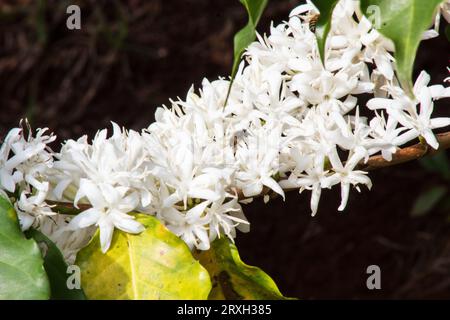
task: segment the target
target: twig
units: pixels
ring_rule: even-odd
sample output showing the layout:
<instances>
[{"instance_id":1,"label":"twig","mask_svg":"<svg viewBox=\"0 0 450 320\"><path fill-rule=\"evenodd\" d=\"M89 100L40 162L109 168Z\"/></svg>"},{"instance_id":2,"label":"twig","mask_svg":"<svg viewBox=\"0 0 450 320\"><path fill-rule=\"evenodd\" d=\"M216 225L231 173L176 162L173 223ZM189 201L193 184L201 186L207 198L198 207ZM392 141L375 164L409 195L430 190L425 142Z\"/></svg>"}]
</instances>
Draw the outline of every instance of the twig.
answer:
<instances>
[{"instance_id":1,"label":"twig","mask_svg":"<svg viewBox=\"0 0 450 320\"><path fill-rule=\"evenodd\" d=\"M450 132L445 132L447 133L437 134L436 137L439 143L439 149L435 150L423 143L419 143L409 147L403 148L397 151L393 156L392 161L386 161L383 157L379 155L370 157L366 164L361 164L359 167L360 170L368 171L395 165L407 162L421 158L427 155L431 155L443 150L450 148Z\"/></svg>"}]
</instances>

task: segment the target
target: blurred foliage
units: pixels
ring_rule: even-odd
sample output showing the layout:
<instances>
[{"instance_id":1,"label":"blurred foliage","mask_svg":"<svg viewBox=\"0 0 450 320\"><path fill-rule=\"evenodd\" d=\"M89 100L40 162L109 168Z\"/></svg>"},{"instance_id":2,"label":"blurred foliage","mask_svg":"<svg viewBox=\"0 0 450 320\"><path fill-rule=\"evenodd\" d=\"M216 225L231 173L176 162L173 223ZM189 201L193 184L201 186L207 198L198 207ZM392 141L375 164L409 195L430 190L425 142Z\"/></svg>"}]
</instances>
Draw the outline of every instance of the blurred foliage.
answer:
<instances>
[{"instance_id":1,"label":"blurred foliage","mask_svg":"<svg viewBox=\"0 0 450 320\"><path fill-rule=\"evenodd\" d=\"M420 159L419 161L423 168L432 175L437 175L442 181L437 182L425 189L418 197L413 205L410 213L412 217L417 217L425 215L436 209L444 212L448 214L450 219L450 187L449 189L450 181L450 162L444 150L443 152Z\"/></svg>"},{"instance_id":2,"label":"blurred foliage","mask_svg":"<svg viewBox=\"0 0 450 320\"><path fill-rule=\"evenodd\" d=\"M437 174L441 175L444 179L449 180L450 180L450 163L445 151L444 152L440 152L434 155L423 158L419 160L420 163L428 172Z\"/></svg>"},{"instance_id":3,"label":"blurred foliage","mask_svg":"<svg viewBox=\"0 0 450 320\"><path fill-rule=\"evenodd\" d=\"M411 216L416 217L422 216L426 214L432 210L444 197L449 191L447 187L437 185L439 186L433 186L422 193L417 199L413 207L411 212Z\"/></svg>"}]
</instances>

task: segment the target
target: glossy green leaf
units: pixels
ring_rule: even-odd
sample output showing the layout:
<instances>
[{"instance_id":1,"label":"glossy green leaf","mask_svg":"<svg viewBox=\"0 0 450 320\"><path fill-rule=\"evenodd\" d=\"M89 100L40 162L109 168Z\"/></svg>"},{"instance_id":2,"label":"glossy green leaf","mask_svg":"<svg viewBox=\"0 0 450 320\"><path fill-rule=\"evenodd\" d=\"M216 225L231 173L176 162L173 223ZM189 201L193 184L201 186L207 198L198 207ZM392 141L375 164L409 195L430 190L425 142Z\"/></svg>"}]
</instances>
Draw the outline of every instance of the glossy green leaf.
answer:
<instances>
[{"instance_id":1,"label":"glossy green leaf","mask_svg":"<svg viewBox=\"0 0 450 320\"><path fill-rule=\"evenodd\" d=\"M443 186L435 186L420 195L415 202L411 212L411 216L417 217L422 216L428 213L435 208L438 203L445 197L448 192L448 188Z\"/></svg>"},{"instance_id":2,"label":"glossy green leaf","mask_svg":"<svg viewBox=\"0 0 450 320\"><path fill-rule=\"evenodd\" d=\"M31 239L27 239L21 231L16 213L10 203L0 195L0 300L11 299L18 300L27 299L48 299L50 295L50 286L43 265L44 262L39 248L35 241Z\"/></svg>"},{"instance_id":3,"label":"glossy green leaf","mask_svg":"<svg viewBox=\"0 0 450 320\"><path fill-rule=\"evenodd\" d=\"M186 244L164 226L154 217L143 215L136 215L137 219L146 227L145 231L137 235L129 234L115 229L110 249L105 254L101 252L98 231L87 247L78 252L76 264L81 268L81 283L86 295L90 299L130 299L135 300L158 299L206 299L211 289L211 284L208 272L195 260Z\"/></svg>"},{"instance_id":4,"label":"glossy green leaf","mask_svg":"<svg viewBox=\"0 0 450 320\"><path fill-rule=\"evenodd\" d=\"M444 1L442 0L361 0L361 9L363 13L374 12L379 14L379 19L380 25L376 26L379 31L388 38L392 40L395 46L395 54L397 75L400 82L409 95L413 95L412 91L413 85L412 76L415 57L423 34L431 25L436 12L437 6Z\"/></svg>"},{"instance_id":5,"label":"glossy green leaf","mask_svg":"<svg viewBox=\"0 0 450 320\"><path fill-rule=\"evenodd\" d=\"M329 33L331 29L332 19L332 14L336 5L340 0L312 0L313 3L319 11L320 15L316 23L315 30L319 51L322 61L324 64L325 56L325 51L326 41Z\"/></svg>"},{"instance_id":6,"label":"glossy green leaf","mask_svg":"<svg viewBox=\"0 0 450 320\"><path fill-rule=\"evenodd\" d=\"M82 289L69 289L67 285L67 280L71 274L67 272L68 266L64 259L64 258L57 246L47 237L39 231L34 229L32 229L26 232L27 237L32 238L41 245L45 247L44 266L49 279L51 290L51 299L58 300L85 300L86 298Z\"/></svg>"},{"instance_id":7,"label":"glossy green leaf","mask_svg":"<svg viewBox=\"0 0 450 320\"><path fill-rule=\"evenodd\" d=\"M245 8L247 12L248 16L248 22L246 26L237 33L234 37L234 59L231 76L231 80L228 92L229 95L231 86L238 69L242 56L246 49L256 38L256 28L264 10L269 0L239 0ZM228 101L228 95L227 98Z\"/></svg>"},{"instance_id":8,"label":"glossy green leaf","mask_svg":"<svg viewBox=\"0 0 450 320\"><path fill-rule=\"evenodd\" d=\"M271 300L286 299L280 292L274 281L263 271L256 267L248 265L241 261L237 248L228 238L223 237L220 239L216 239L211 245L210 250L197 252L196 255L203 266L209 271L213 285L209 298L212 300L256 300L267 299Z\"/></svg>"},{"instance_id":9,"label":"glossy green leaf","mask_svg":"<svg viewBox=\"0 0 450 320\"><path fill-rule=\"evenodd\" d=\"M247 47L256 39L256 28L262 14L269 0L239 0L246 9L248 14L248 21L247 25L236 34L234 38L234 60L232 72L232 77L234 77L237 71L239 63L241 59L242 55Z\"/></svg>"}]
</instances>

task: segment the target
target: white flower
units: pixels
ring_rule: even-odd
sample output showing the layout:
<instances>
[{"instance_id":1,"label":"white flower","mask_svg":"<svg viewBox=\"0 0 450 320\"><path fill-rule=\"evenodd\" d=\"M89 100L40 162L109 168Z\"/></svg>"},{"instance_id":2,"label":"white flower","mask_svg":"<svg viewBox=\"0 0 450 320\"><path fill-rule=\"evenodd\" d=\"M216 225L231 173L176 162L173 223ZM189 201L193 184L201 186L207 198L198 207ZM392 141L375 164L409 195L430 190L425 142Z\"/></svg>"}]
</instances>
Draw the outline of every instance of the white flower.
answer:
<instances>
[{"instance_id":1,"label":"white flower","mask_svg":"<svg viewBox=\"0 0 450 320\"><path fill-rule=\"evenodd\" d=\"M240 166L240 170L236 174L236 186L241 189L246 197L256 196L262 192L264 186L268 187L280 195L284 198L284 192L273 177L279 172L279 149L281 145L281 135L280 126L270 123L264 125L255 127L248 135L238 142L238 149L236 153L237 160Z\"/></svg>"},{"instance_id":2,"label":"white flower","mask_svg":"<svg viewBox=\"0 0 450 320\"><path fill-rule=\"evenodd\" d=\"M21 180L21 176L20 172L16 172L13 176L14 167L8 161L12 143L13 144L21 139L21 128L15 128L10 130L3 143L0 150L0 189L6 190L10 192L14 192L16 183Z\"/></svg>"},{"instance_id":3,"label":"white flower","mask_svg":"<svg viewBox=\"0 0 450 320\"><path fill-rule=\"evenodd\" d=\"M349 158L345 164L343 165L338 155L336 150L329 154L329 158L333 169L335 173L329 177L325 179L324 184L325 187L329 187L341 183L341 203L338 209L339 211L343 211L347 204L350 189L350 185L356 185L357 190L360 191L358 185L361 184L365 184L370 189L372 185L370 178L367 176L367 172L356 170L354 170L356 166L365 156L365 150L358 148Z\"/></svg>"},{"instance_id":4,"label":"white flower","mask_svg":"<svg viewBox=\"0 0 450 320\"><path fill-rule=\"evenodd\" d=\"M22 191L18 200L15 205L16 210L18 215L21 228L24 231L30 228L34 223L36 218L40 216L52 216L57 215L51 209L51 207L45 202L49 186L48 182L44 182L46 183L42 183L42 188L36 191L36 194L32 194L28 191Z\"/></svg>"},{"instance_id":5,"label":"white flower","mask_svg":"<svg viewBox=\"0 0 450 320\"><path fill-rule=\"evenodd\" d=\"M23 135L23 129L16 128L10 131L5 139L0 151L0 187L10 192L14 192L16 184L26 180L35 187L39 189L40 185L36 179L46 170L52 166L53 160L53 152L46 146L57 138L52 135L48 136L44 133L49 129L38 129L35 138L31 134L31 130L28 126L29 134L27 140Z\"/></svg>"},{"instance_id":6,"label":"white flower","mask_svg":"<svg viewBox=\"0 0 450 320\"><path fill-rule=\"evenodd\" d=\"M145 208L151 204L155 187L150 172L152 165L144 147L145 143L140 134L134 131L122 131L117 124L113 123L113 135L107 139L107 129L99 131L90 145L85 136L76 141L70 140L64 145L60 153L56 155L58 159L54 166L57 171L53 174L58 176L55 182L54 196L59 200L63 198L63 195L68 196L69 200L73 200L73 193L64 193L68 187L77 188L82 178L115 186L120 186L135 189L140 195L140 205Z\"/></svg>"},{"instance_id":7,"label":"white flower","mask_svg":"<svg viewBox=\"0 0 450 320\"><path fill-rule=\"evenodd\" d=\"M441 14L443 16L447 23L450 23L450 1L448 0L440 4L438 11L435 17L434 24L434 29L427 30L424 34L423 36L423 40L435 38L435 37L439 36L439 31L441 18Z\"/></svg>"},{"instance_id":8,"label":"white flower","mask_svg":"<svg viewBox=\"0 0 450 320\"><path fill-rule=\"evenodd\" d=\"M300 188L300 192L306 189L312 191L310 203L311 211L311 215L315 216L317 212L323 186L329 171L325 169L325 156L322 154L318 154L313 157L312 162L310 157L304 160L300 159L300 155L296 155L296 162L299 164L296 169L300 172L306 172L297 176L293 174L286 180L280 182L280 186L287 188Z\"/></svg>"},{"instance_id":9,"label":"white flower","mask_svg":"<svg viewBox=\"0 0 450 320\"><path fill-rule=\"evenodd\" d=\"M289 15L291 17L299 15L302 15L306 13L319 13L319 12L311 0L306 0L306 4L303 4L298 6L291 11Z\"/></svg>"},{"instance_id":10,"label":"white flower","mask_svg":"<svg viewBox=\"0 0 450 320\"><path fill-rule=\"evenodd\" d=\"M20 188L17 193L19 198L15 205L22 230L27 230L35 221L36 217L43 215L53 215L55 214L45 202L47 198L50 186L48 181L46 181L46 174L53 164L53 153L47 145L57 138L52 135L44 135L48 129L37 129L35 138L32 135L31 129L27 121L25 121L29 134L27 138L24 137L24 129L20 128L11 129L0 149L0 188L10 192L15 192L18 184Z\"/></svg>"},{"instance_id":11,"label":"white flower","mask_svg":"<svg viewBox=\"0 0 450 320\"><path fill-rule=\"evenodd\" d=\"M56 137L45 134L46 129L38 129L35 137L24 137L23 129L16 128L10 131L0 149L0 193L16 192L19 197L15 204L22 228L37 227L52 238L71 261L99 227L102 251L109 249L115 228L131 233L140 233L144 228L130 213L154 215L192 248L207 250L214 239L225 235L234 240L236 229L248 232L248 224L239 202L243 203L269 189L285 197L285 189L312 190L310 202L312 215L316 214L323 189L341 184L341 211L346 207L351 186L372 185L367 173L357 170L357 165L376 153L390 160L399 147L422 135L433 148L439 146L432 130L449 125L450 118L433 118L433 100L450 97L450 89L440 85L429 86L430 77L423 71L414 85L415 98L408 97L398 83L394 74L393 44L381 35L361 13L357 1L341 0L332 15L332 24L325 50L325 64L321 60L315 35L310 29L310 24L318 12L311 1L294 9L288 21L270 27L270 34L257 36L259 40L248 47L230 91L230 81L222 78L212 81L204 79L198 91L191 87L184 99L171 100L170 105L157 108L155 122L141 132L123 129L113 122L111 136L106 129L99 130L92 141L85 137L66 141L56 155L48 146ZM53 212L48 200L82 204L91 207L72 218ZM357 104L360 94L374 94L365 111ZM440 6L445 17L450 2ZM238 190L242 194L250 199L237 199ZM345 164L341 159L342 154L347 158Z\"/></svg>"},{"instance_id":12,"label":"white flower","mask_svg":"<svg viewBox=\"0 0 450 320\"><path fill-rule=\"evenodd\" d=\"M311 70L307 72L301 72L294 75L290 84L291 90L298 92L303 99L314 105L318 105L325 102L329 102L329 100L338 99L342 98L350 94L358 88L358 80L364 69L359 69L354 67L346 69L341 69L336 74L322 68L321 62L317 57L311 66Z\"/></svg>"},{"instance_id":13,"label":"white flower","mask_svg":"<svg viewBox=\"0 0 450 320\"><path fill-rule=\"evenodd\" d=\"M86 179L81 179L79 188L74 202L76 207L81 199L86 198L93 207L86 210L74 217L67 226L68 230L73 230L85 228L96 224L100 230L100 240L102 251L106 252L110 246L113 234L114 227L129 233L136 234L142 232L145 228L131 216L127 214L131 212L139 205L139 199L136 193L128 194L128 188L122 187L116 187L103 183L98 184Z\"/></svg>"},{"instance_id":14,"label":"white flower","mask_svg":"<svg viewBox=\"0 0 450 320\"><path fill-rule=\"evenodd\" d=\"M221 197L221 187L217 191L215 186L220 186L221 176L212 171L206 173L202 172L202 168L196 163L195 155L201 155L201 152L195 152L196 145L189 133L185 131L177 131L172 133L171 141L171 145L165 145L161 138L156 142L161 144L157 154L152 155L156 164L159 157L162 161L152 172L157 176L162 177L166 185L175 190L165 201L164 206L170 206L182 201L186 208L188 198L198 198L216 202Z\"/></svg>"},{"instance_id":15,"label":"white flower","mask_svg":"<svg viewBox=\"0 0 450 320\"><path fill-rule=\"evenodd\" d=\"M373 62L380 73L384 75L387 79L392 80L394 74L393 57L389 52L394 51L394 46L392 42L385 38L376 30L365 16L361 17L359 22L355 21L352 16L355 11L354 1L341 1L340 4L352 2L346 14L339 15L339 4L333 19L333 23L336 27L332 29L330 37L330 44L333 49L343 51L338 54L331 54L327 66L332 69L343 68L357 61Z\"/></svg>"},{"instance_id":16,"label":"white flower","mask_svg":"<svg viewBox=\"0 0 450 320\"><path fill-rule=\"evenodd\" d=\"M415 99L411 99L399 88L388 88L393 99L381 98L373 98L366 104L371 110L380 109L385 109L387 113L402 125L411 130L407 133L410 138L414 138L421 135L432 148L437 149L439 144L432 131L434 129L444 127L450 125L450 118L431 118L433 110L433 99L438 99L450 96L450 91L441 85L427 86L430 80L429 75L423 71L419 76L416 81L414 88Z\"/></svg>"},{"instance_id":17,"label":"white flower","mask_svg":"<svg viewBox=\"0 0 450 320\"><path fill-rule=\"evenodd\" d=\"M178 236L186 242L186 243L191 249L195 247L201 250L208 250L210 246L210 243L207 230L207 226L211 218L206 215L205 210L210 203L209 201L205 201L184 212L178 210L174 207L163 208L161 215L167 223L167 227Z\"/></svg>"},{"instance_id":18,"label":"white flower","mask_svg":"<svg viewBox=\"0 0 450 320\"><path fill-rule=\"evenodd\" d=\"M223 234L227 235L233 242L236 235L235 229L237 228L242 232L250 232L249 224L236 197L233 197L230 201L225 201L225 196L222 199L211 204L211 206L206 208L206 213L210 219L209 224L209 239L212 241Z\"/></svg>"},{"instance_id":19,"label":"white flower","mask_svg":"<svg viewBox=\"0 0 450 320\"><path fill-rule=\"evenodd\" d=\"M400 113L402 114L394 113L393 116L401 123L406 127L413 127L413 130L417 130L419 134L423 137L432 148L438 149L439 144L432 130L435 129L448 126L450 125L450 118L445 118L443 117L430 119L433 111L433 103L431 93L429 89L425 89L420 92L419 98L420 104L420 108L418 113L414 114Z\"/></svg>"},{"instance_id":20,"label":"white flower","mask_svg":"<svg viewBox=\"0 0 450 320\"><path fill-rule=\"evenodd\" d=\"M374 154L380 151L384 159L388 161L392 161L392 156L397 150L397 146L404 144L412 139L411 135L407 133L402 133L407 129L402 127L398 127L398 123L393 117L389 117L386 122L384 115L380 116L376 115L370 122L371 133L370 133L373 138L373 140L369 142L369 154Z\"/></svg>"}]
</instances>

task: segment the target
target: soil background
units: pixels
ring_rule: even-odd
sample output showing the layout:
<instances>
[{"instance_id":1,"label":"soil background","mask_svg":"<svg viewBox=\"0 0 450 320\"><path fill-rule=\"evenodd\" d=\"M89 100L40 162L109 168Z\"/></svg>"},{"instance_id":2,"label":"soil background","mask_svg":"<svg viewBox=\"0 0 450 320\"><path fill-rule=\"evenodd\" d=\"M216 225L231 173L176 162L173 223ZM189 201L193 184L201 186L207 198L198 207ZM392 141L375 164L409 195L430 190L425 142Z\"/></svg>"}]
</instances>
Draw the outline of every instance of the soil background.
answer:
<instances>
[{"instance_id":1,"label":"soil background","mask_svg":"<svg viewBox=\"0 0 450 320\"><path fill-rule=\"evenodd\" d=\"M59 136L59 142L85 134L92 137L97 129L110 126L110 120L137 131L148 126L154 119L153 114L157 106L168 103L169 98L183 97L193 83L197 88L204 76L211 79L230 74L232 59L232 37L246 22L245 12L237 0L145 0L112 1L0 0L0 139L23 117L28 117L34 127L49 127ZM249 264L258 266L271 275L284 295L306 299L394 299L409 298L435 299L450 298L450 209L440 206L422 217L410 217L411 207L419 195L432 186L449 184L440 175L428 173L418 161L371 173L374 186L370 192L365 190L360 194L353 190L346 210L342 213L336 212L340 199L339 188L326 192L322 197L318 215L312 219L309 213L309 193L289 193L285 202L278 198L265 205L259 199L243 209L251 223L251 233L238 235L237 243L242 259ZM421 47L416 64L416 74L423 69L427 70L435 83L441 83L448 73L450 46L444 37L425 42ZM296 0L273 1L269 5L260 24L259 32L268 32L272 20L277 24L288 17L289 11L301 2ZM70 31L66 27L66 7L71 4L80 4L82 15L82 29ZM368 290L366 285L368 265L378 265L381 269L381 290ZM440 103L435 106L438 114L450 116L449 106Z\"/></svg>"}]
</instances>

